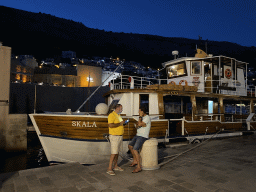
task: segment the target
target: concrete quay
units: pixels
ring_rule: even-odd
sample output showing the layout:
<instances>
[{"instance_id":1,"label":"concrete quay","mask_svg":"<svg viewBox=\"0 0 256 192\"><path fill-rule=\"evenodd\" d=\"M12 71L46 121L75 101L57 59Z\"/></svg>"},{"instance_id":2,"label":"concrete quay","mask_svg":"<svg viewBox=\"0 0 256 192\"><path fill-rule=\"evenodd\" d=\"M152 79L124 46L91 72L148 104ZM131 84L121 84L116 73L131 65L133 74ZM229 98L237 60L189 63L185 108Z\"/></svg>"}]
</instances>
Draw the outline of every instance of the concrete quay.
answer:
<instances>
[{"instance_id":1,"label":"concrete quay","mask_svg":"<svg viewBox=\"0 0 256 192\"><path fill-rule=\"evenodd\" d=\"M256 134L248 135L219 139L209 140L198 147L180 156L167 164L163 165L160 169L151 171L143 171L139 173L132 173L133 168L129 167L130 161L120 161L120 166L125 169L123 172L116 171L116 176L111 176L106 173L108 163L90 166L85 166L78 163L73 163L19 171L10 173L0 174L0 192L78 192L95 191L110 192L114 191L121 192L135 192L137 191L158 192L166 191L173 192L251 192L256 191ZM163 157L179 154L199 144L191 144L173 148L163 148L159 149L159 163L167 162L168 158L163 159Z\"/></svg>"}]
</instances>

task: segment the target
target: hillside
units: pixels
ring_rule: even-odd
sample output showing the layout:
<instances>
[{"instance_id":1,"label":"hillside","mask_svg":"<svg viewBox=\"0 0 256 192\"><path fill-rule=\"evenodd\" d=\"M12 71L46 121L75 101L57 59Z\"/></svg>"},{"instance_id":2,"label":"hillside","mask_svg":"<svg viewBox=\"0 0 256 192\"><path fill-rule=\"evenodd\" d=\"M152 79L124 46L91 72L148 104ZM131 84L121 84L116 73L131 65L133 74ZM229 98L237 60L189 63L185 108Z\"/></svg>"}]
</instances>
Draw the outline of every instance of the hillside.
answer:
<instances>
[{"instance_id":1,"label":"hillside","mask_svg":"<svg viewBox=\"0 0 256 192\"><path fill-rule=\"evenodd\" d=\"M77 57L92 56L119 57L127 60L140 62L145 66L150 66L156 68L161 67L161 63L173 59L172 50L179 50L179 57L188 56L194 56L196 45L200 48L204 49L206 40L197 40L182 38L170 38L152 35L127 33L118 33L89 28L79 22L60 18L48 14L40 13L34 13L7 7L0 6L0 40L4 45L12 47L12 53L18 55L24 54L29 55L33 55L39 60L60 55L62 51L71 50L77 52ZM248 62L253 66L256 62L256 47L246 47L233 43L227 42L207 41L207 52L216 55L223 55L235 58L242 61Z\"/></svg>"}]
</instances>

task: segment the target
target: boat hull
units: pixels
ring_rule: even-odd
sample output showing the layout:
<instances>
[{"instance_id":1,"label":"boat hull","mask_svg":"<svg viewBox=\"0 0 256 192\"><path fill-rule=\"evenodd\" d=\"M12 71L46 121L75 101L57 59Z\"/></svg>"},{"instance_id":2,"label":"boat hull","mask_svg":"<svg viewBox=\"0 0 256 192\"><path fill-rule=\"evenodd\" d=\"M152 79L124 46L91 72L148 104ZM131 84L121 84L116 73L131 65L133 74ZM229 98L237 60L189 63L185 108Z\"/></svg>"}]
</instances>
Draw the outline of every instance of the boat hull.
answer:
<instances>
[{"instance_id":1,"label":"boat hull","mask_svg":"<svg viewBox=\"0 0 256 192\"><path fill-rule=\"evenodd\" d=\"M96 164L105 162L109 160L110 152L110 144L105 136L109 132L108 124L108 120L107 116L93 115L95 116L85 115L69 115L47 114L30 114L31 120L44 150L49 163L59 163L78 162L82 164ZM136 133L136 129L134 125L137 121L133 118L129 118L130 120L129 124L124 127L124 137L120 153L121 156L125 156L128 150L128 143ZM153 120L150 135L150 137L154 137L160 139L164 139L168 130L168 120ZM128 118L122 118L125 120Z\"/></svg>"},{"instance_id":2,"label":"boat hull","mask_svg":"<svg viewBox=\"0 0 256 192\"><path fill-rule=\"evenodd\" d=\"M40 135L39 137L43 147L49 163L52 164L59 163L63 163L78 162L82 164L96 164L103 163L109 160L110 150L110 144L107 140L105 141L96 141L76 140L72 139L62 138L47 136ZM122 147L121 151L121 155L124 155L128 150L128 141L124 141Z\"/></svg>"}]
</instances>

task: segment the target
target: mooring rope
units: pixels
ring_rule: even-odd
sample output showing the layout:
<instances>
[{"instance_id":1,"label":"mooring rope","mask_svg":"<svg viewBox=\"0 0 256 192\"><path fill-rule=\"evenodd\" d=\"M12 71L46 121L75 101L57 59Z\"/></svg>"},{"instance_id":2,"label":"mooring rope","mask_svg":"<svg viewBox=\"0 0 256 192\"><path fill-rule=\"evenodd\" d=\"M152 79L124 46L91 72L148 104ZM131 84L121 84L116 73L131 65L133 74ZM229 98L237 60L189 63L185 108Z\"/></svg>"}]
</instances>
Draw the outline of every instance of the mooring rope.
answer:
<instances>
[{"instance_id":1,"label":"mooring rope","mask_svg":"<svg viewBox=\"0 0 256 192\"><path fill-rule=\"evenodd\" d=\"M220 131L219 131L215 134L211 136L211 137L204 141L194 147L192 147L192 148L185 151L181 153L169 156L167 156L161 159L172 157L173 157L173 158L165 162L159 164L160 167L174 160L183 154L184 154L200 146L211 139L222 131L221 129Z\"/></svg>"}]
</instances>

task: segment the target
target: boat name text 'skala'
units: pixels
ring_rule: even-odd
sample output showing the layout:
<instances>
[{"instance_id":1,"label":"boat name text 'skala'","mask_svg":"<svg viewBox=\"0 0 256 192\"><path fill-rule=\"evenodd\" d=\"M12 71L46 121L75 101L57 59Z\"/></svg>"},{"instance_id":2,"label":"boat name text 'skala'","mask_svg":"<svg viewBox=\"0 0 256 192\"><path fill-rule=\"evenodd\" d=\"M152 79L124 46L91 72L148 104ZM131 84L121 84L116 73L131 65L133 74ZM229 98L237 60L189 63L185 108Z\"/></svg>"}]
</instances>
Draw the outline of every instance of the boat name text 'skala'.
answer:
<instances>
[{"instance_id":1,"label":"boat name text 'skala'","mask_svg":"<svg viewBox=\"0 0 256 192\"><path fill-rule=\"evenodd\" d=\"M94 122L90 124L89 120L88 122L82 121L84 122L78 121L72 121L72 126L77 127L97 127L96 122Z\"/></svg>"}]
</instances>

